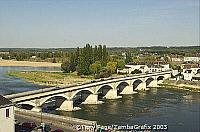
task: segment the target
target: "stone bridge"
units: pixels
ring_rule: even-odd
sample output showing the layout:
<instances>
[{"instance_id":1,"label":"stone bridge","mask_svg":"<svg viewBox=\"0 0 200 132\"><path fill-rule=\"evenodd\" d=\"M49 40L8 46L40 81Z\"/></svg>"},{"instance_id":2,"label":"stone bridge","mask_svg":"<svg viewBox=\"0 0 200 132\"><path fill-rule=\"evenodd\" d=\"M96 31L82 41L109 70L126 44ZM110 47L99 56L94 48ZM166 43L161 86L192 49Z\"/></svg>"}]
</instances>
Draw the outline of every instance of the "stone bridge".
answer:
<instances>
[{"instance_id":1,"label":"stone bridge","mask_svg":"<svg viewBox=\"0 0 200 132\"><path fill-rule=\"evenodd\" d=\"M102 79L98 81L92 81L89 83L78 84L76 85L65 87L56 87L48 88L21 93L4 96L9 99L13 102L17 104L25 105L29 105L33 107L32 108L31 110L36 111L40 111L41 109L46 103L54 101L56 106L58 110L73 111L81 108L75 106L75 104L99 104L103 102L98 100L102 99L100 98L111 99L117 99L123 97L119 95L126 94L132 94L137 93L134 91L141 90L147 90L151 87L157 87L163 80L168 78L171 77L171 71L164 71L166 72L161 72L145 74L135 74L135 75L119 77Z\"/></svg>"}]
</instances>

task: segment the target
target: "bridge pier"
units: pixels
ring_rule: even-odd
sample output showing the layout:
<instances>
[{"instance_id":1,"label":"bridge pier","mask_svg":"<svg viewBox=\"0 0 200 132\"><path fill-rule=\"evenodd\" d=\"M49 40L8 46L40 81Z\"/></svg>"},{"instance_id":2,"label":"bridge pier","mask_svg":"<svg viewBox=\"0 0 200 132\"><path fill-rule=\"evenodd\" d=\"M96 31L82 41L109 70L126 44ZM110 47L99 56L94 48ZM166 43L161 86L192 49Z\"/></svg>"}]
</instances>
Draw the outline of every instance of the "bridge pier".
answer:
<instances>
[{"instance_id":1,"label":"bridge pier","mask_svg":"<svg viewBox=\"0 0 200 132\"><path fill-rule=\"evenodd\" d=\"M146 87L146 82L144 82L140 83L137 87L136 90L148 90L150 89Z\"/></svg>"},{"instance_id":2,"label":"bridge pier","mask_svg":"<svg viewBox=\"0 0 200 132\"><path fill-rule=\"evenodd\" d=\"M149 87L158 87L158 85L157 80L154 80L151 82L150 83L148 86Z\"/></svg>"},{"instance_id":3,"label":"bridge pier","mask_svg":"<svg viewBox=\"0 0 200 132\"><path fill-rule=\"evenodd\" d=\"M109 90L105 96L104 97L104 98L109 99L115 99L122 98L122 96L118 96L117 93L117 89L113 89Z\"/></svg>"},{"instance_id":4,"label":"bridge pier","mask_svg":"<svg viewBox=\"0 0 200 132\"><path fill-rule=\"evenodd\" d=\"M133 85L130 85L126 86L120 94L134 94L138 92L134 91L133 90Z\"/></svg>"},{"instance_id":5,"label":"bridge pier","mask_svg":"<svg viewBox=\"0 0 200 132\"><path fill-rule=\"evenodd\" d=\"M70 111L80 110L82 108L76 107L74 107L73 102L72 100L65 100L57 110Z\"/></svg>"},{"instance_id":6,"label":"bridge pier","mask_svg":"<svg viewBox=\"0 0 200 132\"><path fill-rule=\"evenodd\" d=\"M162 84L163 82L163 80L159 80L158 79L157 84Z\"/></svg>"},{"instance_id":7,"label":"bridge pier","mask_svg":"<svg viewBox=\"0 0 200 132\"><path fill-rule=\"evenodd\" d=\"M42 111L42 108L40 107L36 107L38 106L34 107L31 109L31 111L40 112Z\"/></svg>"},{"instance_id":8,"label":"bridge pier","mask_svg":"<svg viewBox=\"0 0 200 132\"><path fill-rule=\"evenodd\" d=\"M90 94L82 104L99 104L104 103L102 101L98 101L98 94Z\"/></svg>"}]
</instances>

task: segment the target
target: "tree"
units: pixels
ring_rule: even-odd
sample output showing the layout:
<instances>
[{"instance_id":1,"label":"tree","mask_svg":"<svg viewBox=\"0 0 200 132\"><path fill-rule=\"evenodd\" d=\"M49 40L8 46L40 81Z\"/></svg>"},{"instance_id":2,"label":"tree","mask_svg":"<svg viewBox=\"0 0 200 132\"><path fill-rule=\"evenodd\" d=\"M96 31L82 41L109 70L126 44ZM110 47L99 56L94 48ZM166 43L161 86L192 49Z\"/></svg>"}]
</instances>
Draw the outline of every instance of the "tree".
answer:
<instances>
[{"instance_id":1,"label":"tree","mask_svg":"<svg viewBox=\"0 0 200 132\"><path fill-rule=\"evenodd\" d=\"M99 73L102 67L101 68L101 63L98 61L90 65L90 72L94 74L94 75Z\"/></svg>"},{"instance_id":2,"label":"tree","mask_svg":"<svg viewBox=\"0 0 200 132\"><path fill-rule=\"evenodd\" d=\"M61 70L65 73L69 73L70 71L70 62L68 61L66 61L62 63L61 66Z\"/></svg>"},{"instance_id":3,"label":"tree","mask_svg":"<svg viewBox=\"0 0 200 132\"><path fill-rule=\"evenodd\" d=\"M101 78L106 78L111 76L112 74L111 75L111 70L106 67L104 67L100 70L99 74L96 74L95 77L96 79Z\"/></svg>"},{"instance_id":4,"label":"tree","mask_svg":"<svg viewBox=\"0 0 200 132\"><path fill-rule=\"evenodd\" d=\"M138 69L135 69L135 70L130 73L133 74L138 74L142 73L142 71Z\"/></svg>"},{"instance_id":5,"label":"tree","mask_svg":"<svg viewBox=\"0 0 200 132\"><path fill-rule=\"evenodd\" d=\"M78 48L77 46L75 53L75 65L77 66L79 62L80 52L79 46Z\"/></svg>"},{"instance_id":6,"label":"tree","mask_svg":"<svg viewBox=\"0 0 200 132\"><path fill-rule=\"evenodd\" d=\"M126 63L132 62L132 59L131 52L127 52L126 55L125 63L128 64Z\"/></svg>"},{"instance_id":7,"label":"tree","mask_svg":"<svg viewBox=\"0 0 200 132\"><path fill-rule=\"evenodd\" d=\"M117 60L117 68L120 69L124 69L125 65L125 62L122 60Z\"/></svg>"},{"instance_id":8,"label":"tree","mask_svg":"<svg viewBox=\"0 0 200 132\"><path fill-rule=\"evenodd\" d=\"M106 45L103 45L102 54L102 65L105 66L106 66L107 62L107 58L108 54L106 50Z\"/></svg>"},{"instance_id":9,"label":"tree","mask_svg":"<svg viewBox=\"0 0 200 132\"><path fill-rule=\"evenodd\" d=\"M56 63L56 59L54 58L53 57L52 63Z\"/></svg>"},{"instance_id":10,"label":"tree","mask_svg":"<svg viewBox=\"0 0 200 132\"><path fill-rule=\"evenodd\" d=\"M74 72L75 70L76 72L76 58L74 53L71 53L70 58L70 71Z\"/></svg>"},{"instance_id":11,"label":"tree","mask_svg":"<svg viewBox=\"0 0 200 132\"><path fill-rule=\"evenodd\" d=\"M89 67L90 65L89 60L87 58L88 56L86 48L85 47L82 49L81 50L80 59L79 57L80 61L79 59L78 69L76 70L78 70L78 74L81 75L89 75L90 73Z\"/></svg>"},{"instance_id":12,"label":"tree","mask_svg":"<svg viewBox=\"0 0 200 132\"><path fill-rule=\"evenodd\" d=\"M97 52L98 54L97 53L98 61L102 61L102 45L99 45L98 48Z\"/></svg>"},{"instance_id":13,"label":"tree","mask_svg":"<svg viewBox=\"0 0 200 132\"><path fill-rule=\"evenodd\" d=\"M111 72L112 73L116 73L117 66L117 62L109 62L107 63L107 67Z\"/></svg>"},{"instance_id":14,"label":"tree","mask_svg":"<svg viewBox=\"0 0 200 132\"><path fill-rule=\"evenodd\" d=\"M94 54L94 62L98 60L98 49L97 45L95 45L94 52L93 56Z\"/></svg>"}]
</instances>

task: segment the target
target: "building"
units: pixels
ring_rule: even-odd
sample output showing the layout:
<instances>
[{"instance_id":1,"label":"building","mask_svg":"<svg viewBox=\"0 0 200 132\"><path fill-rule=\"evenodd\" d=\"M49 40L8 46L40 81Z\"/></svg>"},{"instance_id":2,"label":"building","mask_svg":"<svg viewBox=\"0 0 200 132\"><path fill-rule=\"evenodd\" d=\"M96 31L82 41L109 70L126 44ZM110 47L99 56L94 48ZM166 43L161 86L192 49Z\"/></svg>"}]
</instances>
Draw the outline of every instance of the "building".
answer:
<instances>
[{"instance_id":1,"label":"building","mask_svg":"<svg viewBox=\"0 0 200 132\"><path fill-rule=\"evenodd\" d=\"M180 62L184 60L181 58L171 58L171 61L174 62Z\"/></svg>"},{"instance_id":2,"label":"building","mask_svg":"<svg viewBox=\"0 0 200 132\"><path fill-rule=\"evenodd\" d=\"M184 60L183 56L177 55L170 55L169 58L170 58L172 62L182 62Z\"/></svg>"},{"instance_id":3,"label":"building","mask_svg":"<svg viewBox=\"0 0 200 132\"><path fill-rule=\"evenodd\" d=\"M134 73L135 70L142 72L140 73L145 73L160 72L170 70L169 65L170 64L153 64L148 66L142 63L138 64L134 63L130 63L126 65L125 64L125 68L121 70L117 70L117 73L124 73L129 74Z\"/></svg>"},{"instance_id":4,"label":"building","mask_svg":"<svg viewBox=\"0 0 200 132\"><path fill-rule=\"evenodd\" d=\"M196 62L200 61L200 57L184 57L184 62Z\"/></svg>"},{"instance_id":5,"label":"building","mask_svg":"<svg viewBox=\"0 0 200 132\"><path fill-rule=\"evenodd\" d=\"M148 71L149 73L156 72L160 72L170 70L169 64L152 64L154 65L149 65L148 67Z\"/></svg>"},{"instance_id":6,"label":"building","mask_svg":"<svg viewBox=\"0 0 200 132\"><path fill-rule=\"evenodd\" d=\"M142 64L138 64L134 63L130 62L132 63L128 63L126 66L125 64L125 68L121 70L117 70L117 73L123 73L130 74L134 72L135 70L139 70L141 73L145 73L149 70L148 69L147 65Z\"/></svg>"},{"instance_id":7,"label":"building","mask_svg":"<svg viewBox=\"0 0 200 132\"><path fill-rule=\"evenodd\" d=\"M188 80L191 81L198 78L200 73L200 66L197 64L183 64L182 66L183 72L182 73L184 77L184 80Z\"/></svg>"},{"instance_id":8,"label":"building","mask_svg":"<svg viewBox=\"0 0 200 132\"><path fill-rule=\"evenodd\" d=\"M1 95L0 96L0 132L13 132L15 131L14 126L14 107L13 103Z\"/></svg>"}]
</instances>

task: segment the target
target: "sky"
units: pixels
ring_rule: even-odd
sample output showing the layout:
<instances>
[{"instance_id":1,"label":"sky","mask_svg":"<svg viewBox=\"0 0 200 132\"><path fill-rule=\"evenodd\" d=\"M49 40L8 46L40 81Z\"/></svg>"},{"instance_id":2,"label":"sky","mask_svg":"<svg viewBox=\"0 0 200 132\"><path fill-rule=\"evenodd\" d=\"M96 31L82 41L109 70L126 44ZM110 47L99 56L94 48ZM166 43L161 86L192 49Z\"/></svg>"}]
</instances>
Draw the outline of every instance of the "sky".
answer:
<instances>
[{"instance_id":1,"label":"sky","mask_svg":"<svg viewBox=\"0 0 200 132\"><path fill-rule=\"evenodd\" d=\"M110 47L135 47L158 46L196 46L200 45L199 40L199 0L0 0L0 48L67 48L82 47L87 43L94 45L104 44Z\"/></svg>"}]
</instances>

